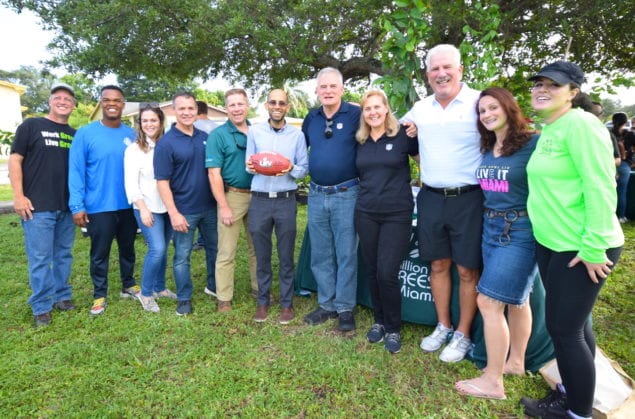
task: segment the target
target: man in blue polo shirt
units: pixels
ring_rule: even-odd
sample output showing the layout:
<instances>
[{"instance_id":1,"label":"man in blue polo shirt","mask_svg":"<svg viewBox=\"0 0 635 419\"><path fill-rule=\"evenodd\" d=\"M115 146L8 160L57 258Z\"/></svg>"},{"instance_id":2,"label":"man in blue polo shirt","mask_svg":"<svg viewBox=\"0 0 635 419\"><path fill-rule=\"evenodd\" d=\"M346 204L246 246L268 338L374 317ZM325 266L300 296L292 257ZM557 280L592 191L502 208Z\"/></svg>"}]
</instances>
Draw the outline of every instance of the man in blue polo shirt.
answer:
<instances>
[{"instance_id":1,"label":"man in blue polo shirt","mask_svg":"<svg viewBox=\"0 0 635 419\"><path fill-rule=\"evenodd\" d=\"M215 288L214 272L217 246L216 219L216 204L212 195L205 165L205 149L207 137L206 133L194 127L197 113L196 99L191 93L182 92L176 94L173 99L173 107L177 120L156 145L154 157L154 170L159 193L167 209L174 232L174 242L175 250L173 266L178 301L176 314L180 316L192 314L192 284L190 272L190 260L194 232L199 226L205 244L207 275L207 286Z\"/></svg>"},{"instance_id":2,"label":"man in blue polo shirt","mask_svg":"<svg viewBox=\"0 0 635 419\"><path fill-rule=\"evenodd\" d=\"M357 272L357 252L358 240L354 227L353 217L359 182L355 163L356 147L355 134L359 125L361 111L359 107L341 100L344 91L342 74L336 69L328 67L318 72L316 93L322 106L311 111L304 120L302 130L310 147L309 168L311 179L308 207L308 228L311 241L311 268L318 287L318 308L304 317L305 322L312 325L323 323L330 318L339 317L338 330L343 331L355 330L353 311L356 304Z\"/></svg>"},{"instance_id":3,"label":"man in blue polo shirt","mask_svg":"<svg viewBox=\"0 0 635 419\"><path fill-rule=\"evenodd\" d=\"M248 169L253 172L253 165L249 160L252 155L264 151L272 151L284 155L290 162L289 168L277 176L254 175L251 185L252 199L249 208L249 230L253 239L257 261L258 295L258 306L253 319L257 322L266 321L270 302L270 290L273 278L271 262L272 254L272 232L275 227L279 265L280 301L281 308L279 318L280 324L288 324L294 317L292 306L294 275L294 252L296 233L296 222L297 206L295 198L295 192L297 188L296 179L305 177L308 170L308 160L304 135L299 129L286 123L285 117L290 108L286 92L280 89L274 89L269 93L266 106L269 116L267 123L257 124L249 130L246 156Z\"/></svg>"}]
</instances>

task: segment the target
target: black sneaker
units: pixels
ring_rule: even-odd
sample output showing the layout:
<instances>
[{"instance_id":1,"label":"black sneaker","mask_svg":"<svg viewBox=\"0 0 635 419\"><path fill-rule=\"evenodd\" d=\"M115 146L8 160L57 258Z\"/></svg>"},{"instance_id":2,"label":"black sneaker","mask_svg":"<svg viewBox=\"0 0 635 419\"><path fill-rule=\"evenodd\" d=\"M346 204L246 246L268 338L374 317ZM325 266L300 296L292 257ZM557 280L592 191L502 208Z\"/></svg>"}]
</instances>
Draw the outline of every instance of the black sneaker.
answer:
<instances>
[{"instance_id":1,"label":"black sneaker","mask_svg":"<svg viewBox=\"0 0 635 419\"><path fill-rule=\"evenodd\" d=\"M76 307L71 300L63 300L54 304L55 308L61 311L67 311L74 310Z\"/></svg>"},{"instance_id":2,"label":"black sneaker","mask_svg":"<svg viewBox=\"0 0 635 419\"><path fill-rule=\"evenodd\" d=\"M193 310L192 305L190 300L184 300L182 301L178 301L177 307L176 309L176 313L178 316L182 316L191 314Z\"/></svg>"},{"instance_id":3,"label":"black sneaker","mask_svg":"<svg viewBox=\"0 0 635 419\"><path fill-rule=\"evenodd\" d=\"M378 343L383 341L385 332L384 326L380 324L375 323L371 327L366 336L369 343Z\"/></svg>"},{"instance_id":4,"label":"black sneaker","mask_svg":"<svg viewBox=\"0 0 635 419\"><path fill-rule=\"evenodd\" d=\"M355 322L354 317L352 311L344 311L339 314L339 323L337 329L344 332L351 331L355 329Z\"/></svg>"},{"instance_id":5,"label":"black sneaker","mask_svg":"<svg viewBox=\"0 0 635 419\"><path fill-rule=\"evenodd\" d=\"M524 407L524 413L531 417L540 417L544 419L551 418L567 418L568 416L566 412L567 408L567 397L561 384L557 384L556 389L552 391L548 396L542 399L521 398L520 402Z\"/></svg>"},{"instance_id":6,"label":"black sneaker","mask_svg":"<svg viewBox=\"0 0 635 419\"><path fill-rule=\"evenodd\" d=\"M35 328L48 326L51 322L52 318L51 317L51 312L47 312L39 315L34 315L34 324Z\"/></svg>"},{"instance_id":7,"label":"black sneaker","mask_svg":"<svg viewBox=\"0 0 635 419\"><path fill-rule=\"evenodd\" d=\"M385 342L384 346L386 350L393 354L399 353L401 348L400 335L399 333L387 333L385 336Z\"/></svg>"},{"instance_id":8,"label":"black sneaker","mask_svg":"<svg viewBox=\"0 0 635 419\"><path fill-rule=\"evenodd\" d=\"M336 311L329 311L325 310L319 307L317 309L310 313L304 316L304 322L310 325L316 325L321 324L332 318L336 318L338 315Z\"/></svg>"}]
</instances>

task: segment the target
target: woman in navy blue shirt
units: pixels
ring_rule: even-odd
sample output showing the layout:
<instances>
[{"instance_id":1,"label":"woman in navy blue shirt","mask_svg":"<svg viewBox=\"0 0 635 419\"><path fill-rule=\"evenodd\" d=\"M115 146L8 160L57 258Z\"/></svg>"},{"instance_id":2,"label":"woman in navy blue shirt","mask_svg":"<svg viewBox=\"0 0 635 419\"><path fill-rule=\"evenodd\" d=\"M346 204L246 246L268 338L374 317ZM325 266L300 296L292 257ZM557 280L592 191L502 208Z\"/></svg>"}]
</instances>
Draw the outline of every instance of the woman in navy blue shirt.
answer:
<instances>
[{"instance_id":1,"label":"woman in navy blue shirt","mask_svg":"<svg viewBox=\"0 0 635 419\"><path fill-rule=\"evenodd\" d=\"M483 270L477 289L479 293L477 301L483 320L487 359L487 366L482 375L476 378L456 382L456 388L460 393L470 396L494 399L506 399L502 374L524 375L525 354L532 327L532 314L528 299L537 270L535 254L535 242L526 208L528 192L526 165L536 145L537 137L530 131L519 107L511 93L500 87L492 87L481 92L476 111L479 116L477 126L481 136L481 149L484 158L476 173L485 197L482 240Z\"/></svg>"},{"instance_id":2,"label":"woman in navy blue shirt","mask_svg":"<svg viewBox=\"0 0 635 419\"><path fill-rule=\"evenodd\" d=\"M378 90L370 90L363 96L361 102L362 112L359 131L355 134L358 141L356 163L360 179L360 188L355 209L355 226L360 239L362 253L368 274L368 281L373 307L374 323L366 335L370 343L379 343L385 339L385 349L392 353L400 352L401 304L400 285L398 275L400 264L407 252L410 239L413 207L413 201L410 183L409 155L418 159L418 141L409 137L392 114L385 94Z\"/></svg>"}]
</instances>

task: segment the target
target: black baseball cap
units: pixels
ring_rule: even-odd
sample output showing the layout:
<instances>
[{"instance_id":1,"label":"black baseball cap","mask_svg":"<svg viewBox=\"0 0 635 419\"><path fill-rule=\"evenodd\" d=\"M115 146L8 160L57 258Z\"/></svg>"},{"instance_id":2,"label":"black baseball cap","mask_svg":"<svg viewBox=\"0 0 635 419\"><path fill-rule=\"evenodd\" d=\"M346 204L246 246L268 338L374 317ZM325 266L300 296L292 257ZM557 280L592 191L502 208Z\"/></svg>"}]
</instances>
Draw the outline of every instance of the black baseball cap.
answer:
<instances>
[{"instance_id":1,"label":"black baseball cap","mask_svg":"<svg viewBox=\"0 0 635 419\"><path fill-rule=\"evenodd\" d=\"M527 79L530 81L534 81L541 77L548 78L560 85L565 85L571 83L581 86L586 80L582 69L575 63L564 61L556 61L545 66L535 75Z\"/></svg>"},{"instance_id":2,"label":"black baseball cap","mask_svg":"<svg viewBox=\"0 0 635 419\"><path fill-rule=\"evenodd\" d=\"M73 88L69 85L65 83L55 83L51 88L51 89L50 93L53 94L59 90L66 90L71 96L75 97L75 94Z\"/></svg>"}]
</instances>

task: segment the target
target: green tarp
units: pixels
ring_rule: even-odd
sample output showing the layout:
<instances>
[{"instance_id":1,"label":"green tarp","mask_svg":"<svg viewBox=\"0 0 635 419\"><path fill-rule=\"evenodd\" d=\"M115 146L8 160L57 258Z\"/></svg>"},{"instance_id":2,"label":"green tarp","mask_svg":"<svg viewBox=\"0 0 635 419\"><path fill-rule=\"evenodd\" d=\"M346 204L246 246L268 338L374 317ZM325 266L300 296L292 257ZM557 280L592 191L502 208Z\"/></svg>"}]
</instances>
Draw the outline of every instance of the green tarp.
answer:
<instances>
[{"instance_id":1,"label":"green tarp","mask_svg":"<svg viewBox=\"0 0 635 419\"><path fill-rule=\"evenodd\" d=\"M438 323L430 290L429 273L429 265L418 258L418 250L416 234L416 228L412 229L409 254L402 263L399 275L401 280L402 302L402 319L409 322L434 326ZM544 300L545 294L540 278L536 275L533 291L530 298L533 316L532 334L527 348L525 365L527 370L536 371L543 365L554 357L552 344L546 329L544 319ZM310 268L310 240L307 228L305 233L298 262L295 285L296 291L305 290L316 291L317 286ZM477 314L471 330L474 349L468 356L480 369L486 365L486 353L483 332L483 324L481 316ZM358 275L357 302L368 307L372 306L367 283L367 277L361 255L358 251ZM458 322L459 317L458 298L458 284L459 280L457 272L453 269L452 321L455 326Z\"/></svg>"}]
</instances>

